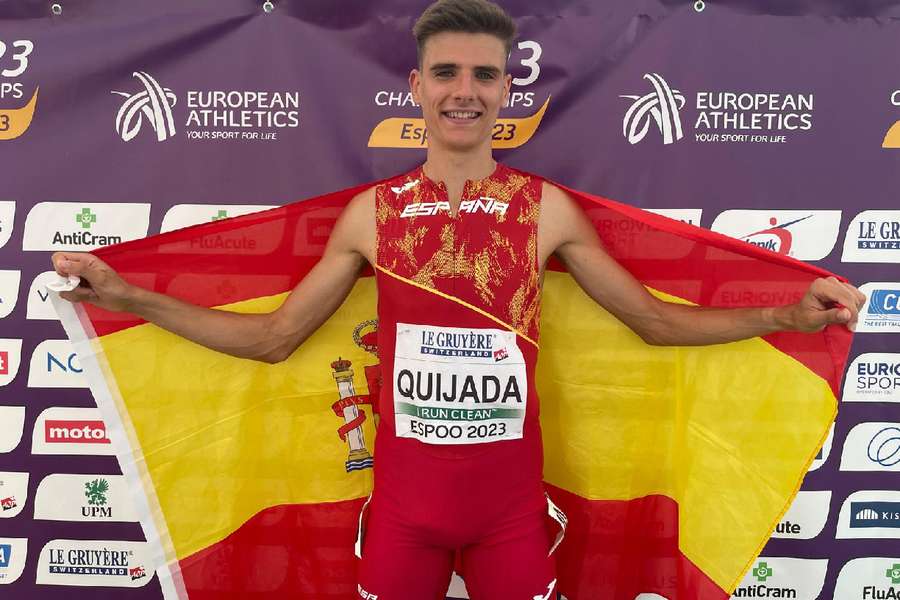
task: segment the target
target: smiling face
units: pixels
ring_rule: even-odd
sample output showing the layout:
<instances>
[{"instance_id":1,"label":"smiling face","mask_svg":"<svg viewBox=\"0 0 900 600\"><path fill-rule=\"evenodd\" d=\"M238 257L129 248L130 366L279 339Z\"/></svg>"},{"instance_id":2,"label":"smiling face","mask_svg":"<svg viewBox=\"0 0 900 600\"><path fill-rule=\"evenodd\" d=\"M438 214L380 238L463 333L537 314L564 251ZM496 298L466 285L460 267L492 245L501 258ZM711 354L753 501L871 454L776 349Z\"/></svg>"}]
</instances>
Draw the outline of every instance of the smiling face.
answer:
<instances>
[{"instance_id":1,"label":"smiling face","mask_svg":"<svg viewBox=\"0 0 900 600\"><path fill-rule=\"evenodd\" d=\"M512 77L505 72L506 56L504 44L497 36L480 33L443 32L429 37L425 45L420 68L410 73L410 86L415 100L421 106L429 136L429 146L459 152L471 151L490 147L492 129L501 107L507 100Z\"/></svg>"}]
</instances>

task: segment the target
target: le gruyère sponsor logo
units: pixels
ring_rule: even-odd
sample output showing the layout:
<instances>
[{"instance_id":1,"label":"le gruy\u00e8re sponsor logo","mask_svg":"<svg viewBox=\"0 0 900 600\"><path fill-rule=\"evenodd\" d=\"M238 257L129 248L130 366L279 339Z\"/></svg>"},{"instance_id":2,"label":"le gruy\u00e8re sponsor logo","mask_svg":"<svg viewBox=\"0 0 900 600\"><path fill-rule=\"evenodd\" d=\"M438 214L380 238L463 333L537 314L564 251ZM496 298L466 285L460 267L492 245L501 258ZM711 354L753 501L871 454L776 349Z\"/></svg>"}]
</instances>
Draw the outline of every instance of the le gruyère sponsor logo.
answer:
<instances>
[{"instance_id":1,"label":"le gruy\u00e8re sponsor logo","mask_svg":"<svg viewBox=\"0 0 900 600\"><path fill-rule=\"evenodd\" d=\"M516 148L528 142L538 129L549 105L550 95L539 98L531 88L540 78L543 48L539 42L534 40L522 40L513 50L510 60L510 71L514 76L512 80L513 88L503 109L516 116L508 116L504 111L504 116L497 119L492 131L492 148ZM388 110L391 114L404 113L414 113L412 117L392 116L384 119L375 126L368 141L368 147L391 148L428 148L428 133L418 105L409 90L381 89L374 93L374 104L380 110Z\"/></svg>"},{"instance_id":2,"label":"le gruy\u00e8re sponsor logo","mask_svg":"<svg viewBox=\"0 0 900 600\"><path fill-rule=\"evenodd\" d=\"M17 448L23 436L24 421L25 415L25 407L19 406L0 406L0 453L9 453Z\"/></svg>"},{"instance_id":3,"label":"le gruy\u00e8re sponsor logo","mask_svg":"<svg viewBox=\"0 0 900 600\"><path fill-rule=\"evenodd\" d=\"M895 149L900 148L900 118L887 130L882 145L883 148L888 149ZM900 88L892 92L890 96L890 103L895 107L900 107Z\"/></svg>"},{"instance_id":4,"label":"le gruy\u00e8re sponsor logo","mask_svg":"<svg viewBox=\"0 0 900 600\"><path fill-rule=\"evenodd\" d=\"M773 538L811 539L819 535L823 529L829 513L832 494L832 491L799 491L789 510L777 525L772 535Z\"/></svg>"},{"instance_id":5,"label":"le gruy\u00e8re sponsor logo","mask_svg":"<svg viewBox=\"0 0 900 600\"><path fill-rule=\"evenodd\" d=\"M111 90L113 94L125 99L120 105L115 118L115 130L123 141L128 142L138 136L143 128L152 131L157 142L163 142L176 136L180 126L176 108L184 106L187 115L184 121L185 135L189 140L215 140L270 141L277 140L279 131L298 128L300 124L300 93L296 91L248 90L187 90L184 94L184 101L180 102L178 93L162 84L152 75L144 71L137 71L132 74L139 84L133 91Z\"/></svg>"},{"instance_id":6,"label":"le gruy\u00e8re sponsor logo","mask_svg":"<svg viewBox=\"0 0 900 600\"><path fill-rule=\"evenodd\" d=\"M164 216L161 228L162 233L198 224L213 222L225 219L263 211L277 207L273 205L214 205L192 204L180 204L169 209Z\"/></svg>"},{"instance_id":7,"label":"le gruy\u00e8re sponsor logo","mask_svg":"<svg viewBox=\"0 0 900 600\"><path fill-rule=\"evenodd\" d=\"M689 136L687 129L690 125L686 123L688 107L694 110L693 129L693 141L704 143L786 143L789 138L813 129L814 94L810 93L790 93L767 91L702 90L690 95L674 87L658 73L648 73L643 76L649 89L641 93L620 94L620 98L630 101L623 120L623 135L630 145L635 145L650 137L650 130L659 134L653 137L664 145L674 144Z\"/></svg>"},{"instance_id":8,"label":"le gruy\u00e8re sponsor logo","mask_svg":"<svg viewBox=\"0 0 900 600\"><path fill-rule=\"evenodd\" d=\"M837 578L833 600L900 600L900 557L894 557L869 557L852 559L843 566Z\"/></svg>"},{"instance_id":9,"label":"le gruy\u00e8re sponsor logo","mask_svg":"<svg viewBox=\"0 0 900 600\"><path fill-rule=\"evenodd\" d=\"M697 226L701 225L702 209L646 209L647 211L679 221L683 223Z\"/></svg>"},{"instance_id":10,"label":"le gruy\u00e8re sponsor logo","mask_svg":"<svg viewBox=\"0 0 900 600\"><path fill-rule=\"evenodd\" d=\"M836 243L840 226L841 210L814 210L806 211L784 210L727 210L720 214L712 224L712 230L776 253L802 260L821 260L830 254Z\"/></svg>"},{"instance_id":11,"label":"le gruy\u00e8re sponsor logo","mask_svg":"<svg viewBox=\"0 0 900 600\"><path fill-rule=\"evenodd\" d=\"M4 247L9 240L13 231L15 216L15 210L16 204L12 201L0 201L0 248Z\"/></svg>"},{"instance_id":12,"label":"le gruy\u00e8re sponsor logo","mask_svg":"<svg viewBox=\"0 0 900 600\"><path fill-rule=\"evenodd\" d=\"M68 340L44 340L35 349L31 357L28 381L28 387L55 388L84 388L88 387L83 371L77 356Z\"/></svg>"},{"instance_id":13,"label":"le gruy\u00e8re sponsor logo","mask_svg":"<svg viewBox=\"0 0 900 600\"><path fill-rule=\"evenodd\" d=\"M860 315L856 330L857 332L896 333L900 332L900 282L873 282L863 284L859 289L868 298Z\"/></svg>"},{"instance_id":14,"label":"le gruy\u00e8re sponsor logo","mask_svg":"<svg viewBox=\"0 0 900 600\"><path fill-rule=\"evenodd\" d=\"M16 376L18 372L21 358L22 339L18 339L0 338L0 387L8 385Z\"/></svg>"},{"instance_id":15,"label":"le gruy\u00e8re sponsor logo","mask_svg":"<svg viewBox=\"0 0 900 600\"><path fill-rule=\"evenodd\" d=\"M900 263L900 211L892 210L867 210L855 216L848 227L844 242L842 262L896 263Z\"/></svg>"},{"instance_id":16,"label":"le gruy\u00e8re sponsor logo","mask_svg":"<svg viewBox=\"0 0 900 600\"><path fill-rule=\"evenodd\" d=\"M32 88L27 81L20 80L27 73L35 46L33 41L25 39L0 39L0 140L10 140L18 138L28 130L34 115L39 89L36 85ZM30 89L34 90L27 101L28 93Z\"/></svg>"},{"instance_id":17,"label":"le gruy\u00e8re sponsor logo","mask_svg":"<svg viewBox=\"0 0 900 600\"><path fill-rule=\"evenodd\" d=\"M0 537L0 585L12 583L19 579L24 570L26 560L28 541L26 538L14 538Z\"/></svg>"},{"instance_id":18,"label":"le gruy\u00e8re sponsor logo","mask_svg":"<svg viewBox=\"0 0 900 600\"><path fill-rule=\"evenodd\" d=\"M8 316L14 309L17 303L21 272L16 270L0 270L0 319Z\"/></svg>"},{"instance_id":19,"label":"le gruy\u00e8re sponsor logo","mask_svg":"<svg viewBox=\"0 0 900 600\"><path fill-rule=\"evenodd\" d=\"M489 197L481 197L476 199L461 201L459 205L458 214L464 214L480 213L505 215L508 209L508 204ZM406 205L401 213L401 218L406 218L422 216L433 216L443 211L449 214L451 209L449 202L443 201L438 202L418 203L411 203Z\"/></svg>"},{"instance_id":20,"label":"le gruy\u00e8re sponsor logo","mask_svg":"<svg viewBox=\"0 0 900 600\"><path fill-rule=\"evenodd\" d=\"M27 214L23 242L23 251L86 251L113 244L145 237L149 226L150 204L119 203L39 202Z\"/></svg>"},{"instance_id":21,"label":"le gruy\u00e8re sponsor logo","mask_svg":"<svg viewBox=\"0 0 900 600\"><path fill-rule=\"evenodd\" d=\"M76 586L101 586L135 588L145 586L152 577L152 569L146 542L137 542L102 540L79 540L58 539L49 541L42 549L38 560L37 584Z\"/></svg>"},{"instance_id":22,"label":"le gruy\u00e8re sponsor logo","mask_svg":"<svg viewBox=\"0 0 900 600\"><path fill-rule=\"evenodd\" d=\"M106 430L105 424L98 409L92 408L53 407L44 410L37 418L32 437L32 453L37 454L88 455L113 455L114 451Z\"/></svg>"},{"instance_id":23,"label":"le gruy\u00e8re sponsor logo","mask_svg":"<svg viewBox=\"0 0 900 600\"><path fill-rule=\"evenodd\" d=\"M840 467L840 471L886 471L895 472L900 471L900 423L882 422L868 422L855 425L848 434L845 441Z\"/></svg>"},{"instance_id":24,"label":"le gruy\u00e8re sponsor logo","mask_svg":"<svg viewBox=\"0 0 900 600\"><path fill-rule=\"evenodd\" d=\"M128 494L127 485L123 475L113 475L50 474L41 481L35 494L34 519L66 521L89 521L132 522L137 521L137 516Z\"/></svg>"},{"instance_id":25,"label":"le gruy\u00e8re sponsor logo","mask_svg":"<svg viewBox=\"0 0 900 600\"><path fill-rule=\"evenodd\" d=\"M805 559L778 557L760 557L744 578L731 597L736 598L790 598L798 600L813 600L818 599L824 585L828 561L824 559Z\"/></svg>"},{"instance_id":26,"label":"le gruy\u00e8re sponsor logo","mask_svg":"<svg viewBox=\"0 0 900 600\"><path fill-rule=\"evenodd\" d=\"M890 353L866 353L855 358L848 369L843 390L843 402L900 402L900 354Z\"/></svg>"},{"instance_id":27,"label":"le gruy\u00e8re sponsor logo","mask_svg":"<svg viewBox=\"0 0 900 600\"><path fill-rule=\"evenodd\" d=\"M0 471L0 519L5 518L11 518L17 516L22 510L27 499L28 487L29 473L25 472L18 472Z\"/></svg>"},{"instance_id":28,"label":"le gruy\u00e8re sponsor logo","mask_svg":"<svg viewBox=\"0 0 900 600\"><path fill-rule=\"evenodd\" d=\"M887 538L900 539L900 491L892 490L863 490L852 493L843 503L839 514L836 535L837 539L876 538Z\"/></svg>"},{"instance_id":29,"label":"le gruy\u00e8re sponsor logo","mask_svg":"<svg viewBox=\"0 0 900 600\"><path fill-rule=\"evenodd\" d=\"M441 327L398 323L393 385L397 435L435 444L470 444L521 438L527 399L527 385L524 358L516 342L516 333L500 330Z\"/></svg>"}]
</instances>

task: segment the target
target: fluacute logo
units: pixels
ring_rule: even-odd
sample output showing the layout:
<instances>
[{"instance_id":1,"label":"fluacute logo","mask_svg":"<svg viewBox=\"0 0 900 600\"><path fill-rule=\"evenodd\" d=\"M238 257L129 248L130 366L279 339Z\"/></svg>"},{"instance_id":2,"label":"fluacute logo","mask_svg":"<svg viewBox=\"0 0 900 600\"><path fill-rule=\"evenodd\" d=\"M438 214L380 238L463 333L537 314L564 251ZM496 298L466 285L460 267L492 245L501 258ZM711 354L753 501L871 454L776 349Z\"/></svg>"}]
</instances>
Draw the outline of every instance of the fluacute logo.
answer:
<instances>
[{"instance_id":1,"label":"fluacute logo","mask_svg":"<svg viewBox=\"0 0 900 600\"><path fill-rule=\"evenodd\" d=\"M14 309L17 303L21 272L10 270L0 270L0 319L8 316Z\"/></svg>"},{"instance_id":2,"label":"fluacute logo","mask_svg":"<svg viewBox=\"0 0 900 600\"><path fill-rule=\"evenodd\" d=\"M274 205L214 205L192 204L182 204L174 206L166 212L163 218L161 229L161 233L179 229L189 226L217 221L227 218L236 217L276 208Z\"/></svg>"},{"instance_id":3,"label":"fluacute logo","mask_svg":"<svg viewBox=\"0 0 900 600\"><path fill-rule=\"evenodd\" d=\"M900 471L900 423L870 422L858 424L851 429L846 438L842 455L840 470L845 471Z\"/></svg>"},{"instance_id":4,"label":"fluacute logo","mask_svg":"<svg viewBox=\"0 0 900 600\"><path fill-rule=\"evenodd\" d=\"M172 108L177 102L176 96L171 89L163 87L148 73L142 71L131 74L142 84L143 89L133 94L117 91L111 92L126 99L117 113L115 123L116 131L126 143L138 134L145 119L150 127L155 131L157 141L162 142L176 134Z\"/></svg>"},{"instance_id":5,"label":"fluacute logo","mask_svg":"<svg viewBox=\"0 0 900 600\"><path fill-rule=\"evenodd\" d=\"M834 600L900 600L900 558L875 557L851 559L842 568L838 576L835 587Z\"/></svg>"},{"instance_id":6,"label":"fluacute logo","mask_svg":"<svg viewBox=\"0 0 900 600\"><path fill-rule=\"evenodd\" d=\"M832 494L832 491L799 491L789 510L777 525L771 537L776 538L811 539L819 535L823 529L829 513Z\"/></svg>"},{"instance_id":7,"label":"fluacute logo","mask_svg":"<svg viewBox=\"0 0 900 600\"><path fill-rule=\"evenodd\" d=\"M6 584L10 584L18 580L24 570L26 559L28 539L24 538L10 538L0 537L0 585Z\"/></svg>"},{"instance_id":8,"label":"fluacute logo","mask_svg":"<svg viewBox=\"0 0 900 600\"><path fill-rule=\"evenodd\" d=\"M38 417L32 434L32 453L37 454L90 455L113 455L114 451L106 430L105 424L98 409L88 408L55 407L44 410Z\"/></svg>"},{"instance_id":9,"label":"fluacute logo","mask_svg":"<svg viewBox=\"0 0 900 600\"><path fill-rule=\"evenodd\" d=\"M28 490L29 473L25 472L16 472L0 471L0 519L5 518L11 518L17 516L22 510L27 500Z\"/></svg>"},{"instance_id":10,"label":"fluacute logo","mask_svg":"<svg viewBox=\"0 0 900 600\"><path fill-rule=\"evenodd\" d=\"M872 538L885 538L900 539L900 492L893 490L864 490L855 492L848 497L842 505L838 520L836 535L837 539Z\"/></svg>"},{"instance_id":11,"label":"fluacute logo","mask_svg":"<svg viewBox=\"0 0 900 600\"><path fill-rule=\"evenodd\" d=\"M774 557L760 557L735 590L732 598L793 598L799 600L816 600L821 593L827 568L827 560Z\"/></svg>"},{"instance_id":12,"label":"fluacute logo","mask_svg":"<svg viewBox=\"0 0 900 600\"><path fill-rule=\"evenodd\" d=\"M854 217L849 226L845 237L842 258L842 262L900 263L900 211L878 210L863 211Z\"/></svg>"},{"instance_id":13,"label":"fluacute logo","mask_svg":"<svg viewBox=\"0 0 900 600\"><path fill-rule=\"evenodd\" d=\"M14 227L15 211L16 204L12 201L0 201L0 248L4 247L10 238Z\"/></svg>"},{"instance_id":14,"label":"fluacute logo","mask_svg":"<svg viewBox=\"0 0 900 600\"><path fill-rule=\"evenodd\" d=\"M661 136L663 144L668 145L682 139L684 135L679 111L684 107L685 98L680 91L672 89L666 81L658 73L650 73L643 76L650 84L654 90L642 96L636 95L624 95L620 97L634 101L627 111L623 123L623 133L628 142L633 145L642 141L648 133L652 120Z\"/></svg>"},{"instance_id":15,"label":"fluacute logo","mask_svg":"<svg viewBox=\"0 0 900 600\"><path fill-rule=\"evenodd\" d=\"M40 202L30 210L26 219L23 241L23 251L57 251L61 250L86 251L113 244L145 237L149 226L150 204L112 203L94 203L88 204L65 202Z\"/></svg>"},{"instance_id":16,"label":"fluacute logo","mask_svg":"<svg viewBox=\"0 0 900 600\"><path fill-rule=\"evenodd\" d=\"M883 141L882 147L886 149L895 149L900 148L900 119L898 119L888 130ZM900 89L893 91L890 98L891 104L895 107L900 107Z\"/></svg>"},{"instance_id":17,"label":"fluacute logo","mask_svg":"<svg viewBox=\"0 0 900 600\"><path fill-rule=\"evenodd\" d=\"M20 406L0 406L0 453L7 453L12 451L18 447L23 435L25 408Z\"/></svg>"},{"instance_id":18,"label":"fluacute logo","mask_svg":"<svg viewBox=\"0 0 900 600\"><path fill-rule=\"evenodd\" d=\"M134 522L138 520L133 505L128 495L127 485L123 475L86 475L52 474L44 478L39 485L35 497L34 519L65 521L81 521Z\"/></svg>"},{"instance_id":19,"label":"fluacute logo","mask_svg":"<svg viewBox=\"0 0 900 600\"><path fill-rule=\"evenodd\" d=\"M8 339L0 338L0 387L8 385L16 376L19 369L21 355L22 339Z\"/></svg>"},{"instance_id":20,"label":"fluacute logo","mask_svg":"<svg viewBox=\"0 0 900 600\"><path fill-rule=\"evenodd\" d=\"M842 400L846 402L863 402L867 401L886 402L900 402L900 354L884 353L866 353L855 358L847 371Z\"/></svg>"},{"instance_id":21,"label":"fluacute logo","mask_svg":"<svg viewBox=\"0 0 900 600\"><path fill-rule=\"evenodd\" d=\"M48 585L104 586L130 588L143 587L152 578L147 576L150 563L146 542L69 540L63 539L49 541L41 550L37 570L37 583Z\"/></svg>"},{"instance_id":22,"label":"fluacute logo","mask_svg":"<svg viewBox=\"0 0 900 600\"><path fill-rule=\"evenodd\" d=\"M713 223L711 229L776 253L796 258L800 260L821 260L830 254L836 243L840 227L841 211L833 210L800 211L788 210L764 211L760 210L727 210L720 214Z\"/></svg>"},{"instance_id":23,"label":"fluacute logo","mask_svg":"<svg viewBox=\"0 0 900 600\"><path fill-rule=\"evenodd\" d=\"M28 383L28 387L57 388L84 388L88 386L77 356L68 340L45 340L36 347L31 357Z\"/></svg>"},{"instance_id":24,"label":"fluacute logo","mask_svg":"<svg viewBox=\"0 0 900 600\"><path fill-rule=\"evenodd\" d=\"M860 290L868 299L860 317L857 327L857 332L900 333L900 282L873 282L860 285Z\"/></svg>"}]
</instances>

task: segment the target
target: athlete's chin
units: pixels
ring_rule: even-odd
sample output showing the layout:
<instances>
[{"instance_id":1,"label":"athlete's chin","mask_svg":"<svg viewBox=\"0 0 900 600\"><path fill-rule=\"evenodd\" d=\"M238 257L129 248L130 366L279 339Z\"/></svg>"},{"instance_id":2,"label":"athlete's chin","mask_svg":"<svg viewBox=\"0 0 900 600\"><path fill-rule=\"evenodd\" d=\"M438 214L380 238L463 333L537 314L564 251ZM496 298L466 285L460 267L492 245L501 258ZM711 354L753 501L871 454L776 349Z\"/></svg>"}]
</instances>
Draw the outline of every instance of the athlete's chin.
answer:
<instances>
[{"instance_id":1,"label":"athlete's chin","mask_svg":"<svg viewBox=\"0 0 900 600\"><path fill-rule=\"evenodd\" d=\"M454 135L443 135L437 140L441 146L448 150L455 152L463 152L472 151L482 147L485 143L489 143L489 136L485 135Z\"/></svg>"}]
</instances>

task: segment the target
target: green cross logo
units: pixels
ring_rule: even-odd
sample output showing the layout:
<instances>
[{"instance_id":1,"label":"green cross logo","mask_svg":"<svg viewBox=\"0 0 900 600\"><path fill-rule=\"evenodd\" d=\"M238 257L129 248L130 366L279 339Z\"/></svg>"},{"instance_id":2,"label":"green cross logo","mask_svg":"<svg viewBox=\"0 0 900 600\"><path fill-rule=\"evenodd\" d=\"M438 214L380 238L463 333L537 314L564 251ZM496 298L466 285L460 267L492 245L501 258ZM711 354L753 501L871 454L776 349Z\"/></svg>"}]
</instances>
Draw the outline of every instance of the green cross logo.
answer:
<instances>
[{"instance_id":1,"label":"green cross logo","mask_svg":"<svg viewBox=\"0 0 900 600\"><path fill-rule=\"evenodd\" d=\"M90 208L83 208L80 213L76 213L76 222L80 223L83 229L90 229L91 225L97 221L97 215L91 212Z\"/></svg>"},{"instance_id":2,"label":"green cross logo","mask_svg":"<svg viewBox=\"0 0 900 600\"><path fill-rule=\"evenodd\" d=\"M887 569L885 575L891 579L892 584L896 585L900 583L900 563L894 563L892 567Z\"/></svg>"},{"instance_id":3,"label":"green cross logo","mask_svg":"<svg viewBox=\"0 0 900 600\"><path fill-rule=\"evenodd\" d=\"M773 576L773 569L769 567L766 562L760 562L757 567L753 569L752 573L755 578L760 582L765 582L767 578Z\"/></svg>"},{"instance_id":4,"label":"green cross logo","mask_svg":"<svg viewBox=\"0 0 900 600\"><path fill-rule=\"evenodd\" d=\"M96 479L92 481L85 483L85 495L88 500L88 505L93 505L102 506L107 504L106 494L109 490L109 482L105 479Z\"/></svg>"},{"instance_id":5,"label":"green cross logo","mask_svg":"<svg viewBox=\"0 0 900 600\"><path fill-rule=\"evenodd\" d=\"M228 218L228 215L226 210L224 210L220 209L215 216L212 217L211 221L216 221Z\"/></svg>"}]
</instances>

